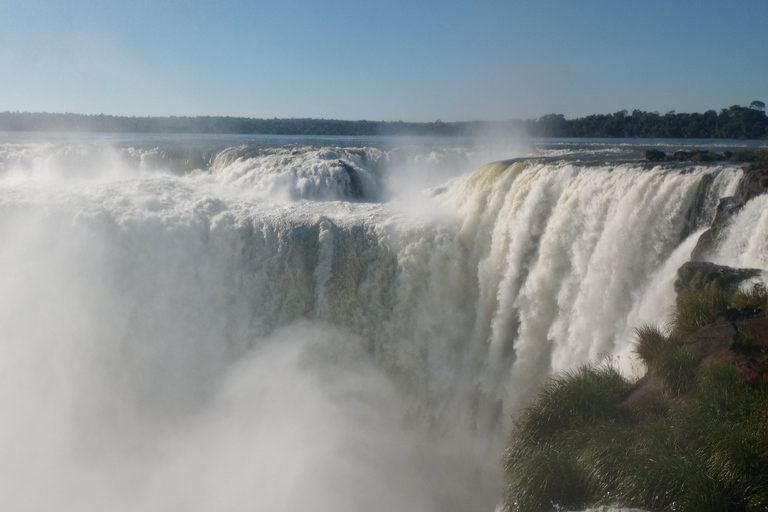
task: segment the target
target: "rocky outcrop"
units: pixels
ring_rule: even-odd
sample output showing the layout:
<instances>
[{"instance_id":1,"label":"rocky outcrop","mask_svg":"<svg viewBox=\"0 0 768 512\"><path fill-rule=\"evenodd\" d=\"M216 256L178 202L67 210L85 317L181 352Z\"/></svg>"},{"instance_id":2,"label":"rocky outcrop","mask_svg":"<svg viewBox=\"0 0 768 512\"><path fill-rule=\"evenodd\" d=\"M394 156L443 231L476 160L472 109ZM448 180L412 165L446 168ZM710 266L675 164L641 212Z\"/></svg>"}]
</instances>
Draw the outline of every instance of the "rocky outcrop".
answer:
<instances>
[{"instance_id":1,"label":"rocky outcrop","mask_svg":"<svg viewBox=\"0 0 768 512\"><path fill-rule=\"evenodd\" d=\"M732 291L742 282L747 279L758 276L762 271L758 269L739 269L701 261L691 261L683 265L678 271L678 277L674 285L678 297L691 292L702 291L717 287L724 291Z\"/></svg>"},{"instance_id":2,"label":"rocky outcrop","mask_svg":"<svg viewBox=\"0 0 768 512\"><path fill-rule=\"evenodd\" d=\"M723 320L711 325L703 327L698 331L689 337L686 344L690 349L695 350L702 354L702 367L706 368L721 363L729 363L734 365L742 375L745 381L750 383L755 381L761 376L768 373L768 319L762 316L741 319L737 324Z\"/></svg>"},{"instance_id":3,"label":"rocky outcrop","mask_svg":"<svg viewBox=\"0 0 768 512\"><path fill-rule=\"evenodd\" d=\"M758 269L733 268L704 261L691 261L680 267L675 285L678 300L663 329L649 324L637 329L636 353L648 372L632 385L617 379L609 366L585 367L552 380L517 421L504 459L507 476L506 504L509 510L549 510L556 504L570 510L583 509L585 503L634 505L653 510L757 512L768 510L768 416L765 410L768 390L768 291L759 281L747 290L742 284L764 272ZM737 196L721 200L715 221L696 247L702 257L717 247L728 221L753 196L766 190L759 173L741 186Z\"/></svg>"},{"instance_id":4,"label":"rocky outcrop","mask_svg":"<svg viewBox=\"0 0 768 512\"><path fill-rule=\"evenodd\" d=\"M695 231L699 229L698 221L699 215L703 208L706 202L709 191L714 179L711 174L704 174L701 179L698 185L694 200L686 216L686 221L681 236L680 241L684 240Z\"/></svg>"},{"instance_id":5,"label":"rocky outcrop","mask_svg":"<svg viewBox=\"0 0 768 512\"><path fill-rule=\"evenodd\" d=\"M747 202L750 199L768 191L768 169L761 168L755 169L744 169L744 175L738 186L735 196L742 204Z\"/></svg>"},{"instance_id":6,"label":"rocky outcrop","mask_svg":"<svg viewBox=\"0 0 768 512\"><path fill-rule=\"evenodd\" d=\"M684 341L688 348L702 355L702 366L707 367L717 363L729 362L734 364L749 383L768 372L768 304L738 308L732 306L713 324L707 325L688 335ZM768 191L768 169L753 165L743 169L744 174L734 196L721 199L714 219L709 229L701 235L688 263L684 264L678 271L675 289L678 295L678 302L688 294L716 289L732 294L745 280L761 275L762 269L733 268L703 261L710 254L723 242L722 233L730 221L749 200Z\"/></svg>"},{"instance_id":7,"label":"rocky outcrop","mask_svg":"<svg viewBox=\"0 0 768 512\"><path fill-rule=\"evenodd\" d=\"M741 209L747 201L757 196L768 192L768 169L760 168L753 169L743 168L744 175L741 180L734 196L722 198L718 205L715 217L710 228L701 235L691 255L691 261L704 261L711 254L721 241L720 236L723 229L729 222Z\"/></svg>"},{"instance_id":8,"label":"rocky outcrop","mask_svg":"<svg viewBox=\"0 0 768 512\"><path fill-rule=\"evenodd\" d=\"M342 160L337 160L346 173L349 179L349 197L357 200L365 199L365 193L363 185L357 170Z\"/></svg>"}]
</instances>

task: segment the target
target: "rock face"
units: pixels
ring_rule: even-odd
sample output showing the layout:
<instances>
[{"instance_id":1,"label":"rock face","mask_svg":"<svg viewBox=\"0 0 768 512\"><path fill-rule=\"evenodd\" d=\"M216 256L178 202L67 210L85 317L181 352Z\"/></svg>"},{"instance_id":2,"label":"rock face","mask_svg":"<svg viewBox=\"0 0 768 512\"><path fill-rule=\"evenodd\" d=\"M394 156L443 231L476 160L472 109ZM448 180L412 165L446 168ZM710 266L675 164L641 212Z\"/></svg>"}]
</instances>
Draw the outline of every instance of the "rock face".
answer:
<instances>
[{"instance_id":1,"label":"rock face","mask_svg":"<svg viewBox=\"0 0 768 512\"><path fill-rule=\"evenodd\" d=\"M768 169L754 169L748 170L744 169L744 175L738 186L735 197L743 203L754 197L762 194L768 192Z\"/></svg>"},{"instance_id":2,"label":"rock face","mask_svg":"<svg viewBox=\"0 0 768 512\"><path fill-rule=\"evenodd\" d=\"M692 261L704 261L709 254L717 247L719 241L719 237L723 227L727 225L728 221L743 207L744 203L735 197L720 198L715 217L709 229L700 236L696 246L692 252L691 257Z\"/></svg>"},{"instance_id":3,"label":"rock face","mask_svg":"<svg viewBox=\"0 0 768 512\"><path fill-rule=\"evenodd\" d=\"M703 357L701 365L706 368L719 363L731 363L737 367L746 382L751 383L758 379L762 374L768 374L768 320L764 317L745 318L735 329L731 323L723 321L702 328L691 336L689 343L689 347L700 351Z\"/></svg>"},{"instance_id":4,"label":"rock face","mask_svg":"<svg viewBox=\"0 0 768 512\"><path fill-rule=\"evenodd\" d=\"M687 344L691 349L698 350L703 356L701 364L705 368L720 363L730 363L736 366L746 382L753 383L764 375L768 375L768 318L763 316L742 319L737 325L724 321L719 321L715 324L703 327L688 339Z\"/></svg>"},{"instance_id":5,"label":"rock face","mask_svg":"<svg viewBox=\"0 0 768 512\"><path fill-rule=\"evenodd\" d=\"M768 306L764 304L761 309L752 307L738 309L730 306L714 324L704 326L685 338L685 343L689 348L698 352L704 357L702 363L705 367L718 362L734 362L748 382L768 372ZM759 275L763 272L758 269L738 269L706 262L693 261L685 264L678 270L678 278L674 284L679 299L690 293L718 289L724 292L735 292L743 281Z\"/></svg>"},{"instance_id":6,"label":"rock face","mask_svg":"<svg viewBox=\"0 0 768 512\"><path fill-rule=\"evenodd\" d=\"M342 160L339 160L339 163L345 171L349 179L349 194L351 198L358 199L365 199L365 193L362 182L358 173L354 168Z\"/></svg>"},{"instance_id":7,"label":"rock face","mask_svg":"<svg viewBox=\"0 0 768 512\"><path fill-rule=\"evenodd\" d=\"M722 198L718 205L715 217L710 228L701 235L691 255L691 261L704 261L719 243L719 238L722 228L726 226L732 217L737 214L747 201L768 191L768 169L748 169L743 169L744 175L738 186L735 196Z\"/></svg>"},{"instance_id":8,"label":"rock face","mask_svg":"<svg viewBox=\"0 0 768 512\"><path fill-rule=\"evenodd\" d=\"M680 267L675 285L678 300L665 328L649 325L637 328L636 353L648 372L631 386L618 389L604 368L586 368L560 378L543 391L516 424L505 459L508 487L506 498L509 510L548 510L555 502L570 510L591 502L626 503L652 510L768 512L768 411L768 292L760 282L745 290L741 285L764 272L758 269L733 268L699 260L722 244L720 232L753 194L763 193L768 178L755 173L734 197L722 199L710 229L702 236L691 261ZM538 490L543 489L541 503L535 504ZM557 488L548 485L557 480Z\"/></svg>"},{"instance_id":9,"label":"rock face","mask_svg":"<svg viewBox=\"0 0 768 512\"><path fill-rule=\"evenodd\" d=\"M768 373L768 302L757 307L739 308L731 306L722 313L717 320L688 334L681 340L688 349L701 355L701 365L707 367L717 363L728 362L735 364L746 380L751 382ZM744 174L734 196L721 199L710 228L701 235L689 261L679 269L675 287L679 304L688 294L717 290L727 294L734 294L741 283L762 273L760 269L733 268L704 261L722 243L721 235L727 225L749 200L768 191L768 169L751 167L743 169ZM652 390L659 391L660 385L647 374L636 385L628 400L630 402Z\"/></svg>"},{"instance_id":10,"label":"rock face","mask_svg":"<svg viewBox=\"0 0 768 512\"><path fill-rule=\"evenodd\" d=\"M738 269L702 261L691 261L683 265L678 271L678 277L675 283L675 290L678 296L697 291L702 291L717 287L725 291L732 290L745 280L759 275L762 271L758 269Z\"/></svg>"},{"instance_id":11,"label":"rock face","mask_svg":"<svg viewBox=\"0 0 768 512\"><path fill-rule=\"evenodd\" d=\"M758 307L741 308L729 307L717 320L686 335L682 341L688 349L701 355L701 363L703 367L726 362L733 363L739 370L747 382L751 382L768 373L768 303ZM688 294L717 290L732 295L741 283L762 273L760 269L733 268L704 261L722 242L721 234L730 221L741 209L747 201L768 191L768 169L745 169L743 177L734 196L721 199L714 219L709 229L701 235L688 263L679 268L675 288L679 304ZM632 402L640 396L661 388L648 374L636 384L628 400Z\"/></svg>"},{"instance_id":12,"label":"rock face","mask_svg":"<svg viewBox=\"0 0 768 512\"><path fill-rule=\"evenodd\" d=\"M680 240L682 241L699 228L697 221L698 221L698 215L706 201L709 190L714 180L711 174L705 174L699 183L695 197L687 216L686 221Z\"/></svg>"},{"instance_id":13,"label":"rock face","mask_svg":"<svg viewBox=\"0 0 768 512\"><path fill-rule=\"evenodd\" d=\"M706 368L722 363L732 363L739 371L747 383L753 383L768 372L768 305L764 303L761 307L736 309L732 307L713 322L681 336L680 342L686 351L700 355L700 366ZM714 288L734 291L743 280L754 276L762 272L755 269L737 269L705 262L689 262L679 269L675 286L679 299L690 293L705 292ZM630 407L650 396L662 396L667 400L674 400L676 395L665 387L659 378L655 376L649 371L635 383L628 393L624 404Z\"/></svg>"}]
</instances>

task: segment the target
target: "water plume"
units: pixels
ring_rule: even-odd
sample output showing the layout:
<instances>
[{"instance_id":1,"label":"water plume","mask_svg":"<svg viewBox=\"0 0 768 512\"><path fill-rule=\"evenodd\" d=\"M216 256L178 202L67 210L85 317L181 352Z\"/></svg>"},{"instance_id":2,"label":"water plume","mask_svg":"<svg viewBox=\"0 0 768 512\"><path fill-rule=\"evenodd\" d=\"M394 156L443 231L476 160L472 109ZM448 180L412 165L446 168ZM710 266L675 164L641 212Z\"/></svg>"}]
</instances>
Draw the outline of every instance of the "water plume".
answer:
<instances>
[{"instance_id":1,"label":"water plume","mask_svg":"<svg viewBox=\"0 0 768 512\"><path fill-rule=\"evenodd\" d=\"M670 279L696 232L711 220L718 200L741 173L733 166L648 167L627 163L524 160L497 162L469 172L473 150L451 146L424 150L358 146L230 147L185 173L147 165L163 148L111 148L126 168L95 156L88 173L76 177L56 168L72 148L4 146L0 156L0 315L0 504L10 510L295 510L490 510L499 500L501 481L500 453L514 414L548 374L585 361L628 354L635 322L657 313L650 305L669 303ZM763 268L764 206L747 206L729 230L735 252L717 257ZM434 153L435 176L413 186L415 210L387 184L399 176L395 160L412 172ZM363 197L349 197L351 181L329 179L337 173L349 177L347 166L362 180ZM700 197L700 182L711 176L710 192ZM24 154L52 154L53 165Z\"/></svg>"}]
</instances>

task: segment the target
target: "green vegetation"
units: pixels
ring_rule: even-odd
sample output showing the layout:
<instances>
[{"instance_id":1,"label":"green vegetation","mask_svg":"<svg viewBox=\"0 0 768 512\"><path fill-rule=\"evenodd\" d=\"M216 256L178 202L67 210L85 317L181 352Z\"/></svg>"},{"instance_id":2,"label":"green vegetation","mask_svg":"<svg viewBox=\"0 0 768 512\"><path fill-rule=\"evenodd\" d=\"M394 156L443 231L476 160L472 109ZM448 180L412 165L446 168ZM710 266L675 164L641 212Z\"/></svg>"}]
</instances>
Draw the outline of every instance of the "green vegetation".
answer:
<instances>
[{"instance_id":1,"label":"green vegetation","mask_svg":"<svg viewBox=\"0 0 768 512\"><path fill-rule=\"evenodd\" d=\"M703 512L768 511L768 374L748 382L735 364L724 362L703 365L696 332L713 325L728 328L727 315L736 309L743 318L765 313L768 292L761 284L742 292L737 286L749 273L725 273L715 266L709 268L688 269L668 330L645 324L637 330L636 353L649 370L645 377L633 385L611 365L586 366L550 379L516 422L503 460L506 475L505 510L524 512L577 509L586 507L617 504L655 511Z\"/></svg>"},{"instance_id":2,"label":"green vegetation","mask_svg":"<svg viewBox=\"0 0 768 512\"><path fill-rule=\"evenodd\" d=\"M665 389L676 394L680 394L689 390L695 379L703 355L698 351L685 347L678 337L664 335L656 326L646 325L637 329L636 335L637 339L635 352L645 364L651 377L662 384Z\"/></svg>"},{"instance_id":3,"label":"green vegetation","mask_svg":"<svg viewBox=\"0 0 768 512\"><path fill-rule=\"evenodd\" d=\"M712 151L706 150L678 151L671 155L659 150L651 149L645 149L643 153L644 158L651 162L667 162L671 161L702 162L707 162L723 160L728 160L736 162L746 162L750 163L748 170L763 169L768 169L768 150L760 149L755 149L731 151L725 151L721 154L717 154Z\"/></svg>"},{"instance_id":4,"label":"green vegetation","mask_svg":"<svg viewBox=\"0 0 768 512\"><path fill-rule=\"evenodd\" d=\"M689 334L704 326L714 323L719 317L724 315L729 306L727 293L720 286L714 286L710 289L693 291L679 297L676 307L671 317L672 332L676 334Z\"/></svg>"},{"instance_id":5,"label":"green vegetation","mask_svg":"<svg viewBox=\"0 0 768 512\"><path fill-rule=\"evenodd\" d=\"M560 114L550 114L528 124L529 133L540 136L557 137L687 138L760 139L768 137L768 122L762 102L754 100L749 108L735 105L717 112L710 110L703 113L677 113L671 111L663 115L658 113L635 110L630 114L625 110L605 115L598 114L571 120L567 120Z\"/></svg>"},{"instance_id":6,"label":"green vegetation","mask_svg":"<svg viewBox=\"0 0 768 512\"><path fill-rule=\"evenodd\" d=\"M439 120L424 123L377 121L353 121L318 119L263 119L215 116L177 117L128 117L56 113L0 112L0 131L61 131L139 133L273 134L286 135L334 135L357 136L395 135L460 136L481 133L526 133L538 137L646 138L762 139L768 137L768 119L762 102L754 100L748 108L735 105L717 112L710 110L703 113L681 113L669 112L663 115L635 110L630 114L624 111L604 115L600 114L568 120L561 114L550 114L534 120L513 120L498 122L443 122Z\"/></svg>"},{"instance_id":7,"label":"green vegetation","mask_svg":"<svg viewBox=\"0 0 768 512\"><path fill-rule=\"evenodd\" d=\"M647 149L643 151L643 155L646 160L651 161L666 161L667 157L666 153L662 151L653 149Z\"/></svg>"},{"instance_id":8,"label":"green vegetation","mask_svg":"<svg viewBox=\"0 0 768 512\"><path fill-rule=\"evenodd\" d=\"M501 133L523 130L523 121L515 121L491 123L473 122L443 122L439 120L424 123L372 121L362 120L356 121L302 118L298 119L267 119L219 116L124 117L107 115L85 115L69 113L36 113L0 111L0 131L33 132L51 132L70 131L92 133L166 133L217 134L309 135L344 136L408 135L421 136L453 136L468 135L481 130L489 130Z\"/></svg>"},{"instance_id":9,"label":"green vegetation","mask_svg":"<svg viewBox=\"0 0 768 512\"><path fill-rule=\"evenodd\" d=\"M738 150L733 153L731 159L735 161L748 162L750 163L748 170L764 169L768 169L768 151L764 150Z\"/></svg>"},{"instance_id":10,"label":"green vegetation","mask_svg":"<svg viewBox=\"0 0 768 512\"><path fill-rule=\"evenodd\" d=\"M565 506L581 507L591 498L590 481L583 463L574 451L567 449L574 437L583 438L584 430L592 426L602 426L622 423L623 412L618 405L631 386L613 366L605 365L597 367L584 367L551 380L543 386L538 395L515 426L510 446L505 455L505 471L508 477L508 487L506 493L508 507L513 510L528 511L547 510L552 503Z\"/></svg>"},{"instance_id":11,"label":"green vegetation","mask_svg":"<svg viewBox=\"0 0 768 512\"><path fill-rule=\"evenodd\" d=\"M757 284L748 292L740 291L740 283L759 274L759 270L749 269L734 269L706 263L687 263L678 270L678 279L675 284L677 295L676 306L671 315L670 332L672 338L679 339L692 334L702 327L713 324L721 317L732 322L747 317L754 316L755 312L765 306L766 292L762 285ZM644 333L642 328L638 330L638 336Z\"/></svg>"}]
</instances>

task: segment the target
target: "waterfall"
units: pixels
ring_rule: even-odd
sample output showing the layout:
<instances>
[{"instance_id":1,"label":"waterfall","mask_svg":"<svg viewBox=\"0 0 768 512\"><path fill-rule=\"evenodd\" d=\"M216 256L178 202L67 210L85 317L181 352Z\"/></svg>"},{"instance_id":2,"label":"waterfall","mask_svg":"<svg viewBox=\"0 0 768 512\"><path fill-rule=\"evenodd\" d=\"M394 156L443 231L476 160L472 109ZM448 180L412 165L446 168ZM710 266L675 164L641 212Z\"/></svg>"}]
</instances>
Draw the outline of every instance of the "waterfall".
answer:
<instances>
[{"instance_id":1,"label":"waterfall","mask_svg":"<svg viewBox=\"0 0 768 512\"><path fill-rule=\"evenodd\" d=\"M181 173L146 168L148 150L99 149L96 161L81 149L6 145L0 156L0 312L0 430L0 503L8 510L301 510L491 510L499 498L501 449L512 418L548 374L591 361L613 357L629 369L634 326L654 319L673 299L670 280L714 214L718 198L732 190L741 172L734 166L645 167L641 164L532 159L492 163L466 174L453 170L448 181L402 200L381 201L390 194L384 167L399 154L374 148L278 148L254 152L238 147L217 153L207 167ZM753 200L731 230L733 254L719 254L719 261L765 267L766 204Z\"/></svg>"}]
</instances>

